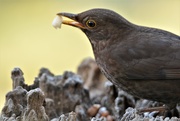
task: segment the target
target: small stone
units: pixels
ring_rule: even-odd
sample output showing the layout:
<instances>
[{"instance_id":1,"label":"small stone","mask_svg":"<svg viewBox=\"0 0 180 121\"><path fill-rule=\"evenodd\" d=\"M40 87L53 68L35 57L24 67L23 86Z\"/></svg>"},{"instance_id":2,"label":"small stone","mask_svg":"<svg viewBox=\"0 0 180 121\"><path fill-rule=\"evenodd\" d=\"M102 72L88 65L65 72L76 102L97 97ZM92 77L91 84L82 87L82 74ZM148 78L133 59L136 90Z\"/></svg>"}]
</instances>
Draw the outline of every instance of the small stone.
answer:
<instances>
[{"instance_id":1,"label":"small stone","mask_svg":"<svg viewBox=\"0 0 180 121\"><path fill-rule=\"evenodd\" d=\"M91 117L95 116L97 113L100 107L100 104L94 104L94 105L90 107L87 111L88 115Z\"/></svg>"}]
</instances>

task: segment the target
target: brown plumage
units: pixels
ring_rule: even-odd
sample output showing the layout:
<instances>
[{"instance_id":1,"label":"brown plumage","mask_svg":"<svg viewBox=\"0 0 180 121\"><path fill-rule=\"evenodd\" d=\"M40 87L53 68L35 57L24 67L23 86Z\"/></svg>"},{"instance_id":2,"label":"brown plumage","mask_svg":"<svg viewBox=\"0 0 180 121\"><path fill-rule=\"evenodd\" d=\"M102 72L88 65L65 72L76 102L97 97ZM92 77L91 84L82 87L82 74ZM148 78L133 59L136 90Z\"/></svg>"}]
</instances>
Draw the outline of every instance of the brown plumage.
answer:
<instances>
[{"instance_id":1,"label":"brown plumage","mask_svg":"<svg viewBox=\"0 0 180 121\"><path fill-rule=\"evenodd\" d=\"M78 14L62 13L58 13L58 14L69 18L75 21L72 22L70 21L63 21L63 23L69 25L74 26L79 28L86 34L90 41L94 54L97 63L104 74L113 84L122 89L135 96L146 99L162 102L171 108L175 107L176 103L180 102L180 36L174 34L163 30L152 28L135 25L128 21L118 14L110 10L104 9L92 9Z\"/></svg>"}]
</instances>

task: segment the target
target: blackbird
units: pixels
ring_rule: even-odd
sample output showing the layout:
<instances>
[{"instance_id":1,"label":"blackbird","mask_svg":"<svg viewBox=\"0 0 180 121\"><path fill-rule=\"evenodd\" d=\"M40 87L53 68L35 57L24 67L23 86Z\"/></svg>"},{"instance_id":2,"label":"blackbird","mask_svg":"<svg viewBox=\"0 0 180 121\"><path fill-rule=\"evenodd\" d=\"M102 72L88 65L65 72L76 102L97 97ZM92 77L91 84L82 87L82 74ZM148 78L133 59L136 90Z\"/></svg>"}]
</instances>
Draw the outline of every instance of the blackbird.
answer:
<instances>
[{"instance_id":1,"label":"blackbird","mask_svg":"<svg viewBox=\"0 0 180 121\"><path fill-rule=\"evenodd\" d=\"M78 14L74 14L63 12L57 14L57 15L69 18L72 20L63 20L62 23L68 25L76 27L82 30L86 35L91 43L95 58L96 61L101 70L104 74L113 84L134 96L141 98L146 99L162 102L170 109L174 108L176 104L180 102L180 36L174 34L170 32L154 28L146 27L137 25L130 22L117 13L107 9L100 9L92 9Z\"/></svg>"}]
</instances>

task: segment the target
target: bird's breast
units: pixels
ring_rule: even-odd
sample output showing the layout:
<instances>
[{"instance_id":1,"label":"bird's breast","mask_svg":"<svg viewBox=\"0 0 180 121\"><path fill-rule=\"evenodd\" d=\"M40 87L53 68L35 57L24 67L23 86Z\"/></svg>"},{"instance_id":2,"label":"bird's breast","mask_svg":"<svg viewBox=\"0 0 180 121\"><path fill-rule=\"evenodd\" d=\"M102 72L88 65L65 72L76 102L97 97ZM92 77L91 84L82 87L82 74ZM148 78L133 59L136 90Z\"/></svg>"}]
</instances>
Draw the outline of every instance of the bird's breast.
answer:
<instances>
[{"instance_id":1,"label":"bird's breast","mask_svg":"<svg viewBox=\"0 0 180 121\"><path fill-rule=\"evenodd\" d=\"M127 81L122 78L125 78L124 68L122 64L116 60L112 58L111 49L105 48L100 49L102 50L95 51L98 53L95 53L95 57L96 61L102 72L106 77L109 80L115 85L116 85L120 87L124 90L129 90L128 86L125 86L129 83Z\"/></svg>"}]
</instances>

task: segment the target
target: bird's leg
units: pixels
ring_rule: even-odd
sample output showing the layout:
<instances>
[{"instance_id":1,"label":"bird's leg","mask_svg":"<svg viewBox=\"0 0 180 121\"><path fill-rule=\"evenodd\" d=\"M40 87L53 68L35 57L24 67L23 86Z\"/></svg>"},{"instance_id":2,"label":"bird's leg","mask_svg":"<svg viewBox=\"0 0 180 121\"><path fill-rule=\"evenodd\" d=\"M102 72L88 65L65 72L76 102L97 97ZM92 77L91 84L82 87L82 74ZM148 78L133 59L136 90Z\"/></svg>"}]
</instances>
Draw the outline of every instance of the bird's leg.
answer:
<instances>
[{"instance_id":1,"label":"bird's leg","mask_svg":"<svg viewBox=\"0 0 180 121\"><path fill-rule=\"evenodd\" d=\"M163 112L167 110L167 107L165 106L159 106L161 107L157 107L145 108L141 108L137 110L138 112L138 113L151 112L156 111Z\"/></svg>"}]
</instances>

